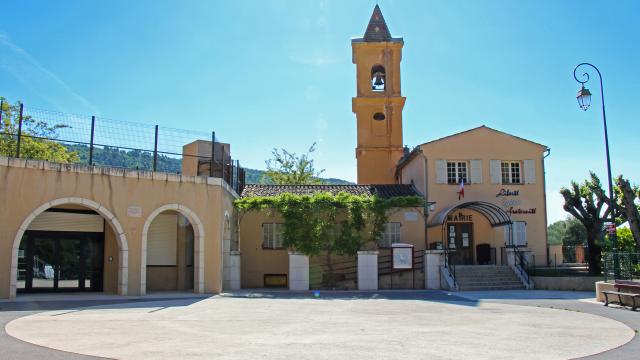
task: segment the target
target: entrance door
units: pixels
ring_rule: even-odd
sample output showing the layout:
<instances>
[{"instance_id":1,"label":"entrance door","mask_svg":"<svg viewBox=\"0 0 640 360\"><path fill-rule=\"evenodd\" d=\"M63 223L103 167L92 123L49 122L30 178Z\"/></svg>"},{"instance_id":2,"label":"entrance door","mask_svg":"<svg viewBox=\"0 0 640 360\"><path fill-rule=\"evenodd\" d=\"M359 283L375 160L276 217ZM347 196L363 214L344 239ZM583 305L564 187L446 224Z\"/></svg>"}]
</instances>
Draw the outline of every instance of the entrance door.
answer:
<instances>
[{"instance_id":1,"label":"entrance door","mask_svg":"<svg viewBox=\"0 0 640 360\"><path fill-rule=\"evenodd\" d=\"M448 235L448 247L451 252L452 263L459 265L470 265L474 264L473 257L473 231L472 223L447 223Z\"/></svg>"},{"instance_id":2,"label":"entrance door","mask_svg":"<svg viewBox=\"0 0 640 360\"><path fill-rule=\"evenodd\" d=\"M103 233L60 232L48 231L27 231L21 243L19 255L24 261L19 261L18 278L20 286L24 282L18 290L27 292L45 291L102 291L104 240Z\"/></svg>"}]
</instances>

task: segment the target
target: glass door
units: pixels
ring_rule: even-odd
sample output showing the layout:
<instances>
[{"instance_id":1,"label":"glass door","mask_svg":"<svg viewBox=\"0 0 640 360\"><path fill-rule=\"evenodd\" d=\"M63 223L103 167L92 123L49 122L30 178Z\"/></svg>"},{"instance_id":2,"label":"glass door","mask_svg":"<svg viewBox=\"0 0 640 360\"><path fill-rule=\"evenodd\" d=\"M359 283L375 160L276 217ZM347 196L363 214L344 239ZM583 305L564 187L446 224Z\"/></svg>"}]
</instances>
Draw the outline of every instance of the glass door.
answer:
<instances>
[{"instance_id":1,"label":"glass door","mask_svg":"<svg viewBox=\"0 0 640 360\"><path fill-rule=\"evenodd\" d=\"M103 285L104 233L59 232L49 231L27 231L20 245L18 256L18 291L35 291L102 291Z\"/></svg>"},{"instance_id":2,"label":"glass door","mask_svg":"<svg viewBox=\"0 0 640 360\"><path fill-rule=\"evenodd\" d=\"M85 286L81 280L83 277L81 265L80 239L70 238L56 238L58 249L58 265L56 269L57 270L58 280L57 289L63 290L82 290Z\"/></svg>"},{"instance_id":3,"label":"glass door","mask_svg":"<svg viewBox=\"0 0 640 360\"><path fill-rule=\"evenodd\" d=\"M29 244L31 256L30 255L31 264L30 269L32 273L31 279L27 279L27 286L33 289L50 290L57 288L58 280L57 263L57 243L55 238L44 236L43 237L31 238Z\"/></svg>"},{"instance_id":4,"label":"glass door","mask_svg":"<svg viewBox=\"0 0 640 360\"><path fill-rule=\"evenodd\" d=\"M79 287L89 291L103 291L103 286L104 244L101 238L98 238L94 236L90 236L81 242L82 246L81 250L82 272L82 278L83 280Z\"/></svg>"}]
</instances>

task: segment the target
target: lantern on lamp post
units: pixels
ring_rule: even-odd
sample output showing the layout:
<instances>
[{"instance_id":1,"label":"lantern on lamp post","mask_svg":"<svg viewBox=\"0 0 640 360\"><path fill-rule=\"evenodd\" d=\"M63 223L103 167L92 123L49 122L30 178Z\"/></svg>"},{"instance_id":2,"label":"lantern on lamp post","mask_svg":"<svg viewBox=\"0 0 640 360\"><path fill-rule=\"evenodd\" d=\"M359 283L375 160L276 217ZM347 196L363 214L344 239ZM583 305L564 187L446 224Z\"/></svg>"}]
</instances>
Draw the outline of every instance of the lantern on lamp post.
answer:
<instances>
[{"instance_id":1,"label":"lantern on lamp post","mask_svg":"<svg viewBox=\"0 0 640 360\"><path fill-rule=\"evenodd\" d=\"M590 107L591 101L591 92L582 84L581 88L578 92L577 96L577 100L580 108L585 111Z\"/></svg>"}]
</instances>

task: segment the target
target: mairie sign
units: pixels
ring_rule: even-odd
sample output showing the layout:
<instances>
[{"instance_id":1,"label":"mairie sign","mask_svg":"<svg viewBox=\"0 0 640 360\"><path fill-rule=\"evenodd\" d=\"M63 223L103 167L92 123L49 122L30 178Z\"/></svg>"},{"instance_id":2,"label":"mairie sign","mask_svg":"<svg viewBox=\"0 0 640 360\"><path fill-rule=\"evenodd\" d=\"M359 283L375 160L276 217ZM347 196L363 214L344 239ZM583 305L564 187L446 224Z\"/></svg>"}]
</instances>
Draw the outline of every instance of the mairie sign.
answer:
<instances>
[{"instance_id":1,"label":"mairie sign","mask_svg":"<svg viewBox=\"0 0 640 360\"><path fill-rule=\"evenodd\" d=\"M447 215L447 222L473 222L472 215L466 215L460 212L456 214L451 214Z\"/></svg>"}]
</instances>

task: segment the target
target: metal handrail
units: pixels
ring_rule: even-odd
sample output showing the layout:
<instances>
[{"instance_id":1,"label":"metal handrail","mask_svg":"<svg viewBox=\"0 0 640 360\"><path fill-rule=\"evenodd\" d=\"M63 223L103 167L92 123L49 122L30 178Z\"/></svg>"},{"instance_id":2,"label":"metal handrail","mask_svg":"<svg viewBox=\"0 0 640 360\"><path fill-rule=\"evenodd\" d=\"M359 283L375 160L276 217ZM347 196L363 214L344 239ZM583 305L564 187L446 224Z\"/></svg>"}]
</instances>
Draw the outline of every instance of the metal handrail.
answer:
<instances>
[{"instance_id":1,"label":"metal handrail","mask_svg":"<svg viewBox=\"0 0 640 360\"><path fill-rule=\"evenodd\" d=\"M517 246L511 246L514 251L515 262L515 266L516 268L525 279L526 283L528 284L530 283L529 264L524 255L522 252L520 252Z\"/></svg>"},{"instance_id":2,"label":"metal handrail","mask_svg":"<svg viewBox=\"0 0 640 360\"><path fill-rule=\"evenodd\" d=\"M451 260L451 254L448 249L445 249L445 253L444 260L445 260L444 267L449 273L453 280L454 285L457 289L458 285L456 275L456 267L455 263Z\"/></svg>"}]
</instances>

